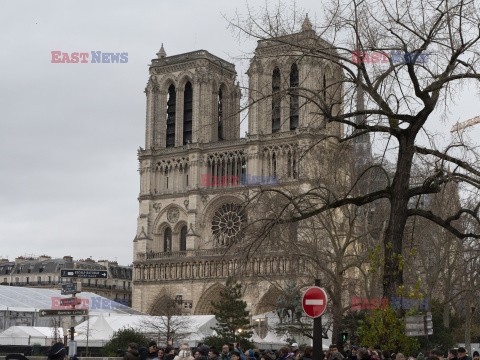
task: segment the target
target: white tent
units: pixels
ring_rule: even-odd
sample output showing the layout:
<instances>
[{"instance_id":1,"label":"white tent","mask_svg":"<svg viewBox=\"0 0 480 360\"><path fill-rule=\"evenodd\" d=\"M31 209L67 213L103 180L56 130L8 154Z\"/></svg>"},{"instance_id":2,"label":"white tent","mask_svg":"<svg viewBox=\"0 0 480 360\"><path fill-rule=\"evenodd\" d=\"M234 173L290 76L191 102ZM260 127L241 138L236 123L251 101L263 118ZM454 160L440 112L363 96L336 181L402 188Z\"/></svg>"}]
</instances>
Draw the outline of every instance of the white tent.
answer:
<instances>
[{"instance_id":1,"label":"white tent","mask_svg":"<svg viewBox=\"0 0 480 360\"><path fill-rule=\"evenodd\" d=\"M107 314L104 313L97 316L90 316L90 321L84 321L76 327L78 346L86 346L88 336L88 347L100 347L106 344L110 339L114 332L126 328L131 328L146 333L150 337L155 338L156 328L151 326L153 322L157 327L161 327L165 319L159 316L137 315L131 315ZM211 329L216 323L214 315L196 316L184 316L180 317L185 324L185 338L180 341L187 342L192 346L199 342L205 337L211 335L213 331ZM178 317L172 317L174 321Z\"/></svg>"},{"instance_id":2,"label":"white tent","mask_svg":"<svg viewBox=\"0 0 480 360\"><path fill-rule=\"evenodd\" d=\"M31 345L38 344L42 346L50 346L52 341L54 340L54 336L55 328L51 327L43 327L21 326L12 326L0 333L0 345ZM63 328L57 328L57 334L58 338L63 339Z\"/></svg>"},{"instance_id":3,"label":"white tent","mask_svg":"<svg viewBox=\"0 0 480 360\"><path fill-rule=\"evenodd\" d=\"M257 347L264 349L269 349L267 348L277 349L283 346L292 344L287 344L287 338L286 334L281 336L276 333L276 329L280 323L280 319L275 311L271 311L263 314L252 316L253 323L255 324L253 328L254 332L252 340ZM308 337L297 334L294 336L298 343L303 344L312 345L312 339ZM328 350L332 337L332 333L330 329L326 331L328 338L322 340L322 346L323 350ZM258 334L257 325L261 325L258 323L266 324L266 328L265 337L261 338ZM311 323L313 329L313 319L304 317L304 323ZM323 315L323 319L327 320L328 315Z\"/></svg>"}]
</instances>

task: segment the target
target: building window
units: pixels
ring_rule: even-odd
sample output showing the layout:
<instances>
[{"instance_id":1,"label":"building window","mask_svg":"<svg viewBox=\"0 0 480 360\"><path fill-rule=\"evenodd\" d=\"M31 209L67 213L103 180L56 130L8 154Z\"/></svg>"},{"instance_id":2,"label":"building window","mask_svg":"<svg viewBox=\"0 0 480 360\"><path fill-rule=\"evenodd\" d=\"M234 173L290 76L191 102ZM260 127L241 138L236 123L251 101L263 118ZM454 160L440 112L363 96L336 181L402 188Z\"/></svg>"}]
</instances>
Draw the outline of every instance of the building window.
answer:
<instances>
[{"instance_id":1,"label":"building window","mask_svg":"<svg viewBox=\"0 0 480 360\"><path fill-rule=\"evenodd\" d=\"M298 93L299 79L299 74L298 69L296 64L293 64L291 68L290 77L290 130L294 130L298 127L299 119L299 97Z\"/></svg>"},{"instance_id":2,"label":"building window","mask_svg":"<svg viewBox=\"0 0 480 360\"><path fill-rule=\"evenodd\" d=\"M168 89L167 110L167 116L166 139L166 147L175 147L175 126L176 104L176 92L175 87L172 83Z\"/></svg>"},{"instance_id":3,"label":"building window","mask_svg":"<svg viewBox=\"0 0 480 360\"><path fill-rule=\"evenodd\" d=\"M222 89L220 89L218 95L218 141L220 141L224 140L223 131L223 94Z\"/></svg>"},{"instance_id":4,"label":"building window","mask_svg":"<svg viewBox=\"0 0 480 360\"><path fill-rule=\"evenodd\" d=\"M187 82L185 86L184 95L184 107L183 130L183 144L191 143L192 139L192 116L193 92L191 83Z\"/></svg>"},{"instance_id":5,"label":"building window","mask_svg":"<svg viewBox=\"0 0 480 360\"><path fill-rule=\"evenodd\" d=\"M273 71L272 80L272 133L277 133L280 129L280 108L281 104L280 89L280 71L277 66Z\"/></svg>"},{"instance_id":6,"label":"building window","mask_svg":"<svg viewBox=\"0 0 480 360\"><path fill-rule=\"evenodd\" d=\"M165 252L169 252L171 251L172 241L172 231L170 227L168 227L165 229L164 236L164 250Z\"/></svg>"},{"instance_id":7,"label":"building window","mask_svg":"<svg viewBox=\"0 0 480 360\"><path fill-rule=\"evenodd\" d=\"M187 226L183 226L181 229L180 236L180 251L186 251L186 246L187 230Z\"/></svg>"}]
</instances>

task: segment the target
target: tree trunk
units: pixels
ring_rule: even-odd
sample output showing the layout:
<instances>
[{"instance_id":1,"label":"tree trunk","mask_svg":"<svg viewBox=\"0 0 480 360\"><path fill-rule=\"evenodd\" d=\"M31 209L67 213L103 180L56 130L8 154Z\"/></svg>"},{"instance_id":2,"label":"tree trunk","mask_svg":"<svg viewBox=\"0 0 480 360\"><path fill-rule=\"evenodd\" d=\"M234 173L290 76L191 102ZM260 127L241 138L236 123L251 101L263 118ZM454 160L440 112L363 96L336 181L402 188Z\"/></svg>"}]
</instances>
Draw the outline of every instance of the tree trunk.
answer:
<instances>
[{"instance_id":1,"label":"tree trunk","mask_svg":"<svg viewBox=\"0 0 480 360\"><path fill-rule=\"evenodd\" d=\"M335 296L332 300L333 306L333 313L332 336L332 344L337 344L339 351L343 351L342 341L341 336L341 332L343 329L343 325L342 321L343 319L343 315L342 294L344 293L344 289L342 289L343 281L343 276L338 274L334 282L333 289Z\"/></svg>"},{"instance_id":2,"label":"tree trunk","mask_svg":"<svg viewBox=\"0 0 480 360\"><path fill-rule=\"evenodd\" d=\"M450 305L448 301L446 301L444 305L443 314L443 324L445 328L449 328L450 312Z\"/></svg>"},{"instance_id":3,"label":"tree trunk","mask_svg":"<svg viewBox=\"0 0 480 360\"><path fill-rule=\"evenodd\" d=\"M399 149L396 173L391 186L390 211L389 222L386 231L384 241L384 246L385 258L383 280L383 290L384 298L390 299L396 296L400 287L403 285L403 273L401 256L402 256L404 230L408 216L408 205L409 199L408 194L412 162L414 151L414 141L405 137L399 137Z\"/></svg>"},{"instance_id":4,"label":"tree trunk","mask_svg":"<svg viewBox=\"0 0 480 360\"><path fill-rule=\"evenodd\" d=\"M471 354L471 330L470 332L471 326L471 321L472 313L471 308L472 310L471 303L471 299L470 292L467 292L467 302L465 311L466 315L465 324L465 347L467 351L468 354Z\"/></svg>"}]
</instances>

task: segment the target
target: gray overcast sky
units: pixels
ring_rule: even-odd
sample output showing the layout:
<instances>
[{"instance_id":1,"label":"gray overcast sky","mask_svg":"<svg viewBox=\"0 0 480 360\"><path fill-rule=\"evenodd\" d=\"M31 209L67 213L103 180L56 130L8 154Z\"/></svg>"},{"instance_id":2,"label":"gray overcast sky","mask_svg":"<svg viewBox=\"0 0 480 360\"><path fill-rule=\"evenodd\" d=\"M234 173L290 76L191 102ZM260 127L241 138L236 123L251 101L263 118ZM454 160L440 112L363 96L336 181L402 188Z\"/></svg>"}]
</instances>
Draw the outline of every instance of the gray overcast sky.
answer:
<instances>
[{"instance_id":1,"label":"gray overcast sky","mask_svg":"<svg viewBox=\"0 0 480 360\"><path fill-rule=\"evenodd\" d=\"M168 55L203 49L237 64L237 70L242 77L246 67L235 58L254 49L255 42L239 43L222 16L232 17L237 9L245 14L245 2L225 0L155 1L88 1L44 1L0 0L0 245L0 256L12 258L21 255L37 255L46 254L56 257L71 255L75 258L116 259L123 265L132 262L132 241L136 231L137 203L139 180L136 152L139 146L144 146L145 104L144 88L148 79L148 65L163 42ZM51 64L51 51L67 52L128 52L128 64ZM451 109L452 114L449 121L440 125L438 129L448 136L448 130L454 122L478 115L478 97L467 89L458 104ZM318 0L300 1L296 5L309 13L312 20L323 16ZM472 137L480 137L479 128L471 132ZM263 5L264 0L248 3Z\"/></svg>"}]
</instances>

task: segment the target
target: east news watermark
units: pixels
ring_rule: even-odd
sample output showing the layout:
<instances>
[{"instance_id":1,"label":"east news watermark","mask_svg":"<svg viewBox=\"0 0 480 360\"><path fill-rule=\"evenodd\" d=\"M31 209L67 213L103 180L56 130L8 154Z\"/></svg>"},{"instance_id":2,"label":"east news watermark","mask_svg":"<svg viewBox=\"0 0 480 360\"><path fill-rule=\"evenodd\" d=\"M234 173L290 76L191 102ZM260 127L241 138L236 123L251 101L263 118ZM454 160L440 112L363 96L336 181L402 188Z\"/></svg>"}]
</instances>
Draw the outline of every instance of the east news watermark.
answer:
<instances>
[{"instance_id":1,"label":"east news watermark","mask_svg":"<svg viewBox=\"0 0 480 360\"><path fill-rule=\"evenodd\" d=\"M208 174L201 174L202 179L201 184L202 187L211 187L234 186L275 186L279 185L279 180L277 176L258 176L250 174L244 174L241 176L215 176Z\"/></svg>"},{"instance_id":2,"label":"east news watermark","mask_svg":"<svg viewBox=\"0 0 480 360\"><path fill-rule=\"evenodd\" d=\"M424 64L428 62L428 52L416 53L412 53L400 51L391 51L390 53L382 52L371 52L351 51L352 59L352 63L389 63L391 59L393 64Z\"/></svg>"},{"instance_id":3,"label":"east news watermark","mask_svg":"<svg viewBox=\"0 0 480 360\"><path fill-rule=\"evenodd\" d=\"M51 309L65 310L72 309L88 309L92 310L99 309L105 309L109 310L120 309L128 309L128 299L121 299L113 300L100 297L92 297L90 302L86 297L79 299L80 303L74 307L71 305L61 305L61 300L66 298L56 297L51 297Z\"/></svg>"},{"instance_id":4,"label":"east news watermark","mask_svg":"<svg viewBox=\"0 0 480 360\"><path fill-rule=\"evenodd\" d=\"M390 307L393 309L397 310L401 309L406 310L425 310L429 309L429 300L425 298L421 299L409 299L398 297L392 297L391 299L381 298L377 298L369 299L358 297L351 297L351 310L374 309L386 309Z\"/></svg>"},{"instance_id":5,"label":"east news watermark","mask_svg":"<svg viewBox=\"0 0 480 360\"><path fill-rule=\"evenodd\" d=\"M71 52L73 53L58 51L51 51L51 63L115 63L128 63L128 52L104 52L100 51L80 52Z\"/></svg>"}]
</instances>

